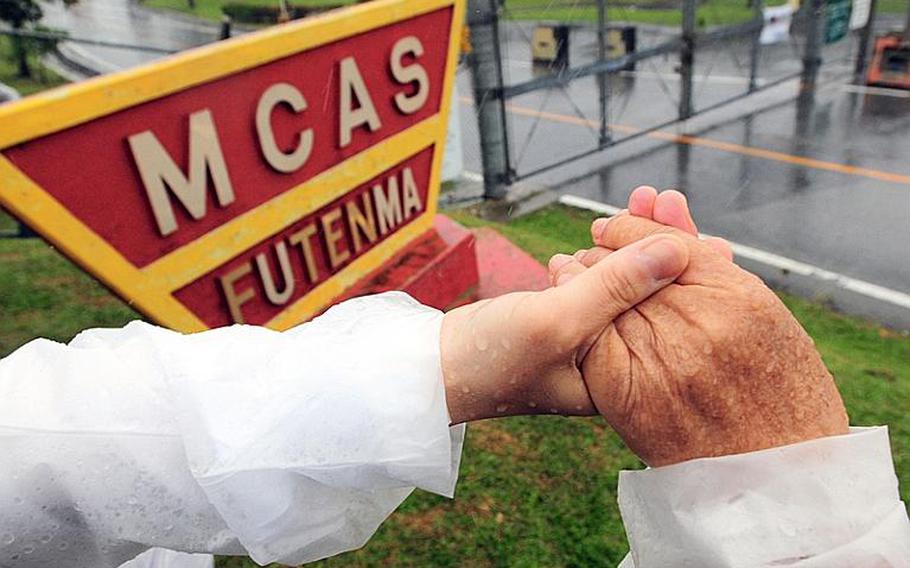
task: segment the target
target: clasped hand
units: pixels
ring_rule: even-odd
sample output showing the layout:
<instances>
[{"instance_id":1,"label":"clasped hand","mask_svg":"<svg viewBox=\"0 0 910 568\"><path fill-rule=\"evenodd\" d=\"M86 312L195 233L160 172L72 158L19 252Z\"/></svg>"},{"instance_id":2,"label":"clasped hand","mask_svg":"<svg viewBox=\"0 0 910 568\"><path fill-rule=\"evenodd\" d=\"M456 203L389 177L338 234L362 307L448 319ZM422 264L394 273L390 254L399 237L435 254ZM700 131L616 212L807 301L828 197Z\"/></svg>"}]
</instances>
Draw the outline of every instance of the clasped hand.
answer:
<instances>
[{"instance_id":1,"label":"clasped hand","mask_svg":"<svg viewBox=\"0 0 910 568\"><path fill-rule=\"evenodd\" d=\"M699 239L682 194L641 187L631 194L629 210L609 220L599 219L592 225L593 248L571 255L556 255L549 264L553 287L541 292L513 293L461 307L445 314L441 335L442 365L452 422L520 414L601 415L643 461L655 467L696 458L746 452L847 432L848 422L842 400L813 343L779 299L758 278L735 266L726 241Z\"/></svg>"}]
</instances>

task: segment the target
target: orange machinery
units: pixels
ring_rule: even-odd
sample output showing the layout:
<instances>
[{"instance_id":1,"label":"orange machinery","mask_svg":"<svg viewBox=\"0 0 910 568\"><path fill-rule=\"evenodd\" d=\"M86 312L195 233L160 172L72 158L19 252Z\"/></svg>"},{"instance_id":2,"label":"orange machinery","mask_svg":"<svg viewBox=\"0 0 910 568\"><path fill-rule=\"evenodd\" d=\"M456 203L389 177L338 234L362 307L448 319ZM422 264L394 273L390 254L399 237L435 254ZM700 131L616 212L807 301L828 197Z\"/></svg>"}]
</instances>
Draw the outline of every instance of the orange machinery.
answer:
<instances>
[{"instance_id":1,"label":"orange machinery","mask_svg":"<svg viewBox=\"0 0 910 568\"><path fill-rule=\"evenodd\" d=\"M910 29L902 33L892 33L876 38L874 54L867 75L866 84L896 88L910 89L910 33Z\"/></svg>"}]
</instances>

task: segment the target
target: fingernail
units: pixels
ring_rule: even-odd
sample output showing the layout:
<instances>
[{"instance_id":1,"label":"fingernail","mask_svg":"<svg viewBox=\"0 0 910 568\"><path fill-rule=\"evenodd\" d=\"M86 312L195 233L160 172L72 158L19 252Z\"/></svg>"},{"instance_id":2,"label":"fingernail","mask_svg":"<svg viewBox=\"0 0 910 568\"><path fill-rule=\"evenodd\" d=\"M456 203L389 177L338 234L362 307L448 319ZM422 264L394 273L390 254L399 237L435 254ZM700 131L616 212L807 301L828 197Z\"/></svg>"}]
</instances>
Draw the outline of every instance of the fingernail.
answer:
<instances>
[{"instance_id":1,"label":"fingernail","mask_svg":"<svg viewBox=\"0 0 910 568\"><path fill-rule=\"evenodd\" d=\"M603 234L611 218L598 218L593 221L592 226L592 235L595 239L599 239Z\"/></svg>"},{"instance_id":2,"label":"fingernail","mask_svg":"<svg viewBox=\"0 0 910 568\"><path fill-rule=\"evenodd\" d=\"M548 265L550 270L554 272L559 270L565 266L569 263L574 261L573 256L568 255L559 253L554 255L549 261Z\"/></svg>"},{"instance_id":3,"label":"fingernail","mask_svg":"<svg viewBox=\"0 0 910 568\"><path fill-rule=\"evenodd\" d=\"M660 281L674 279L685 269L688 261L687 251L684 244L676 238L668 236L654 237L639 250L638 257L654 280Z\"/></svg>"}]
</instances>

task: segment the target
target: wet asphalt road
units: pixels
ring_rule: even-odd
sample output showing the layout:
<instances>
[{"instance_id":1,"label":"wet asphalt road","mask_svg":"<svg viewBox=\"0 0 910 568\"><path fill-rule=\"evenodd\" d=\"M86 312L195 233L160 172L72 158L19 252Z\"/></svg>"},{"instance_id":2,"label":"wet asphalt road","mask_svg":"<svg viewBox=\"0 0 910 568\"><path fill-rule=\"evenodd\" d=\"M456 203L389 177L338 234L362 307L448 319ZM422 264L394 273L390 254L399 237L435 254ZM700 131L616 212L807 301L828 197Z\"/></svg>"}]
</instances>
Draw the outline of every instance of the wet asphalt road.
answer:
<instances>
[{"instance_id":1,"label":"wet asphalt road","mask_svg":"<svg viewBox=\"0 0 910 568\"><path fill-rule=\"evenodd\" d=\"M537 176L529 181L614 205L622 205L633 187L643 183L685 190L703 231L903 292L910 292L910 98L899 93L856 93L843 86L854 44L847 40L825 49L825 72L842 75L822 88L812 100L793 101L756 114L747 99L735 105L735 118L703 132L686 132L713 142L733 144L737 151L665 142L636 157L616 159L617 152L608 150L591 159ZM569 87L524 95L510 101L509 122L513 167L522 173L590 147L596 141L597 93L593 78L579 80ZM44 4L47 25L67 29L72 35L176 49L213 41L217 27L172 19L136 7L127 0L95 0L64 9L61 3ZM640 64L634 73L624 73L611 79L610 121L616 138L674 118L679 88L673 57L663 57ZM748 71L748 41L703 46L697 55L696 105L697 109L745 91ZM514 85L539 73L530 63L528 25L509 24L503 34L507 82ZM762 52L759 80L769 82L800 69L800 38L767 48ZM127 50L82 46L83 51L113 68L129 67L161 56ZM462 112L465 165L471 171L480 172L476 122L472 112ZM581 29L573 31L572 64L583 63L595 54L594 34ZM457 79L464 111L471 107L469 74L462 68ZM640 45L650 45L667 37L667 31L642 29L639 38ZM779 153L775 160L761 155L766 149ZM859 172L845 172L844 165L866 169Z\"/></svg>"},{"instance_id":2,"label":"wet asphalt road","mask_svg":"<svg viewBox=\"0 0 910 568\"><path fill-rule=\"evenodd\" d=\"M62 2L42 2L41 6L44 12L43 25L68 31L72 37L152 47L169 50L179 50L215 41L218 37L217 26L197 23L188 19L170 17L138 6L129 0L92 0L67 6ZM110 71L135 66L160 58L161 54L128 49L83 45L73 46L104 70Z\"/></svg>"}]
</instances>

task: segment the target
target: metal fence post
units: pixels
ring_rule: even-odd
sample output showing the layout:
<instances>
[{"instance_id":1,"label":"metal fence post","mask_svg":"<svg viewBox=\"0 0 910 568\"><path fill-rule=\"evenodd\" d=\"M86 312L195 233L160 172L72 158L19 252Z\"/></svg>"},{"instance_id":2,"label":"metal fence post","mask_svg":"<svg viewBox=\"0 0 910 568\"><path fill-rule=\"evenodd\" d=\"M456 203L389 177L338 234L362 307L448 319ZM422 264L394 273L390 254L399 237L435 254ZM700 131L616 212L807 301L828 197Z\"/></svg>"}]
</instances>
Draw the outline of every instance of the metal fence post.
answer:
<instances>
[{"instance_id":1,"label":"metal fence post","mask_svg":"<svg viewBox=\"0 0 910 568\"><path fill-rule=\"evenodd\" d=\"M682 8L682 46L680 54L680 67L681 81L679 107L679 120L685 120L693 115L693 84L694 58L696 35L696 18L697 0L684 0Z\"/></svg>"},{"instance_id":2,"label":"metal fence post","mask_svg":"<svg viewBox=\"0 0 910 568\"><path fill-rule=\"evenodd\" d=\"M870 0L869 11L869 18L866 24L860 32L859 41L854 72L854 84L864 84L868 66L869 51L874 29L874 23L876 15L877 0Z\"/></svg>"},{"instance_id":3,"label":"metal fence post","mask_svg":"<svg viewBox=\"0 0 910 568\"><path fill-rule=\"evenodd\" d=\"M750 48L750 71L748 91L750 93L754 92L758 85L758 70L761 53L761 43L762 27L759 27L753 36ZM759 22L764 22L764 0L753 0L752 3L754 11L754 19Z\"/></svg>"},{"instance_id":4,"label":"metal fence post","mask_svg":"<svg viewBox=\"0 0 910 568\"><path fill-rule=\"evenodd\" d=\"M609 131L608 118L609 89L608 80L608 75L602 72L598 74L597 79L599 95L600 128L599 137L599 144L603 147L610 143L611 135ZM603 62L607 57L607 15L606 0L597 0L598 18L597 41L598 39L598 61Z\"/></svg>"},{"instance_id":5,"label":"metal fence post","mask_svg":"<svg viewBox=\"0 0 910 568\"><path fill-rule=\"evenodd\" d=\"M818 72L822 62L821 52L823 37L823 27L825 23L825 16L827 0L812 0L806 4L806 41L803 60L803 70L800 87L802 91L815 90Z\"/></svg>"},{"instance_id":6,"label":"metal fence post","mask_svg":"<svg viewBox=\"0 0 910 568\"><path fill-rule=\"evenodd\" d=\"M503 79L499 47L497 0L468 0L468 23L470 27L471 49L468 59L471 70L476 111L478 119L484 182L484 197L490 199L501 199L506 195L510 176L509 154L504 103L502 96Z\"/></svg>"},{"instance_id":7,"label":"metal fence post","mask_svg":"<svg viewBox=\"0 0 910 568\"><path fill-rule=\"evenodd\" d=\"M231 37L232 19L229 15L223 13L221 24L219 38L221 40L229 39Z\"/></svg>"}]
</instances>

